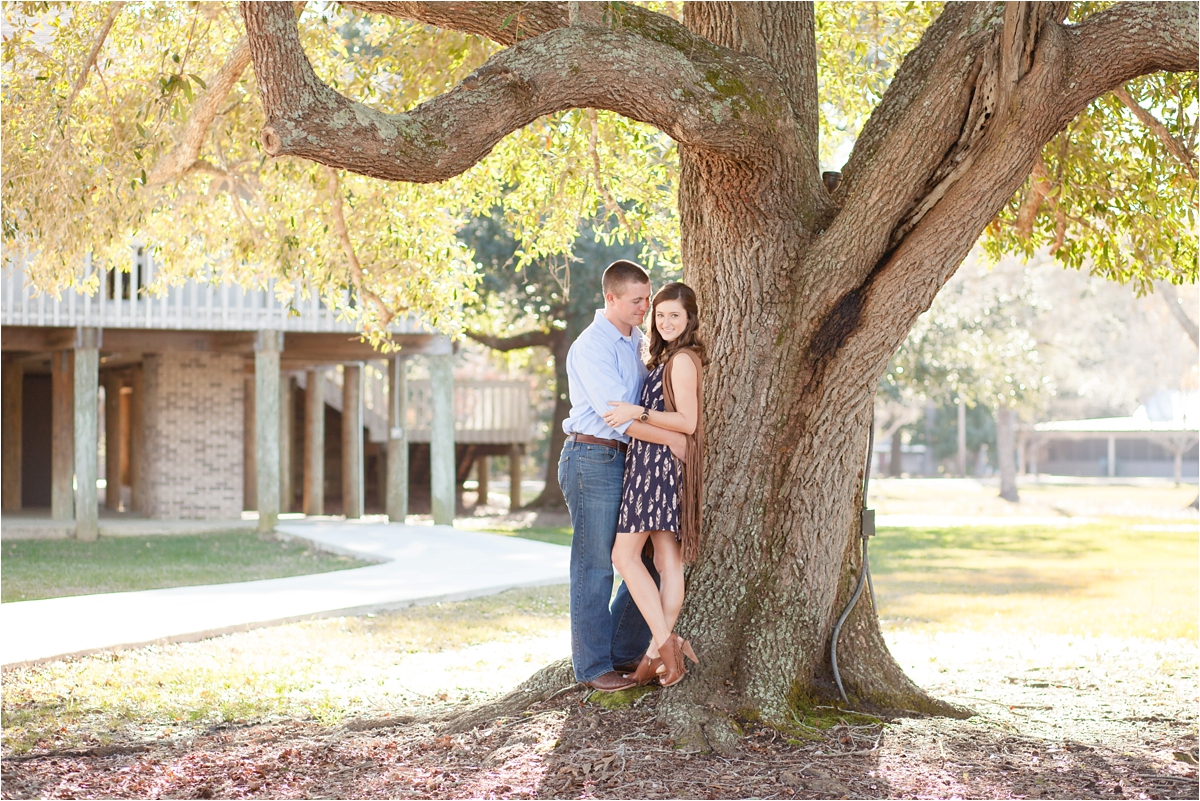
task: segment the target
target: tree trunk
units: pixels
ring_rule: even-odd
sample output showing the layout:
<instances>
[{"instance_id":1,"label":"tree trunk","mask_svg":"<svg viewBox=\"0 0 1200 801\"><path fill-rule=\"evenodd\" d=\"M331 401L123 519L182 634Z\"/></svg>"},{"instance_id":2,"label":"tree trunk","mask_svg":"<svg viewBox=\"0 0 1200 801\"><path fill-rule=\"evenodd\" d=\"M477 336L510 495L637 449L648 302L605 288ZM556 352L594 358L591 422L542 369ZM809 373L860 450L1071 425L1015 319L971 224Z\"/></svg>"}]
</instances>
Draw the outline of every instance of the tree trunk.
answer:
<instances>
[{"instance_id":1,"label":"tree trunk","mask_svg":"<svg viewBox=\"0 0 1200 801\"><path fill-rule=\"evenodd\" d=\"M701 664L660 704L660 715L678 734L719 749L732 734L730 724L720 716L749 708L769 721L786 722L790 708L822 697L831 629L858 575L858 509L864 468L874 389L889 355L837 341L854 311L841 302L825 319L819 318L823 253L802 235L815 211L791 165L781 161L751 168L681 145L680 208L685 281L697 289L712 360L704 375L706 426L704 535L701 554L688 573L688 594L678 628L700 650ZM864 702L927 711L952 711L929 698L906 678L888 652L869 601L861 600L845 631L843 681ZM684 23L707 38L733 48L745 44L747 14L779 38L793 37L786 47L777 38L770 47L798 83L814 79L815 60L801 29L811 18L790 29L774 17L784 9L771 5L688 4ZM757 323L750 336L742 329L751 318Z\"/></svg>"},{"instance_id":2,"label":"tree trunk","mask_svg":"<svg viewBox=\"0 0 1200 801\"><path fill-rule=\"evenodd\" d=\"M563 331L551 344L555 373L555 402L545 469L545 482L543 492L536 498L524 507L548 510L565 509L565 499L558 481L558 460L565 442L566 434L563 429L563 424L569 414L571 406L568 393L568 380L566 370L567 353L571 343Z\"/></svg>"},{"instance_id":3,"label":"tree trunk","mask_svg":"<svg viewBox=\"0 0 1200 801\"><path fill-rule=\"evenodd\" d=\"M892 477L899 477L902 473L903 448L902 433L898 428L893 434L891 438L891 445L889 469L888 474Z\"/></svg>"},{"instance_id":4,"label":"tree trunk","mask_svg":"<svg viewBox=\"0 0 1200 801\"><path fill-rule=\"evenodd\" d=\"M1015 449L1015 427L1016 415L1015 410L1002 403L997 406L996 417L997 445L997 456L1000 475L1000 497L1011 502L1019 502L1016 478Z\"/></svg>"}]
</instances>

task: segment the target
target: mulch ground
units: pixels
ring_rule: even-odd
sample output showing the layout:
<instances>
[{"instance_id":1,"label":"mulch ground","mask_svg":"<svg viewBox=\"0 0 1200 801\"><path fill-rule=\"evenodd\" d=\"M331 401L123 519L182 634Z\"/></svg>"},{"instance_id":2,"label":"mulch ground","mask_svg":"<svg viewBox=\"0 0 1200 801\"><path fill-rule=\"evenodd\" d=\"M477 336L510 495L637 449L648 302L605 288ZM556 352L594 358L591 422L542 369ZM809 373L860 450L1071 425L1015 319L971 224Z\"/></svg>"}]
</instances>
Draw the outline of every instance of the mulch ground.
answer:
<instances>
[{"instance_id":1,"label":"mulch ground","mask_svg":"<svg viewBox=\"0 0 1200 801\"><path fill-rule=\"evenodd\" d=\"M814 739L789 742L773 729L748 727L736 756L683 753L654 720L659 693L647 695L627 710L608 710L586 701L587 693L577 689L530 709L524 717L453 736L443 736L436 724L414 723L360 732L302 721L211 729L185 741L132 745L127 752L62 753L31 759L5 759L2 791L5 798L135 797L140 798L822 798L957 797L980 798L1198 798L1195 719L1153 718L1136 723L1143 736L1114 747L1022 734L995 720L897 719L873 725L837 724Z\"/></svg>"}]
</instances>

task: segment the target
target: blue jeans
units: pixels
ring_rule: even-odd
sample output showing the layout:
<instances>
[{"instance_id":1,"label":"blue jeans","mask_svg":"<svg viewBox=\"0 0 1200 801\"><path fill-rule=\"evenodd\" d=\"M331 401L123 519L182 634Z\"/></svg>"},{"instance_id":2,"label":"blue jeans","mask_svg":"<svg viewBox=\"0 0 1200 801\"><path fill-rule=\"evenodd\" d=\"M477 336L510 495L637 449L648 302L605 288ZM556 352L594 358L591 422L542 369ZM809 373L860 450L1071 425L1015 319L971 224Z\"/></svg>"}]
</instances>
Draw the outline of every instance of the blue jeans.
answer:
<instances>
[{"instance_id":1,"label":"blue jeans","mask_svg":"<svg viewBox=\"0 0 1200 801\"><path fill-rule=\"evenodd\" d=\"M570 613L573 667L577 681L591 681L612 670L614 664L634 663L645 652L650 640L650 631L623 583L609 607L614 577L611 559L621 498L625 456L615 448L568 441L564 445L559 464L559 481L572 519L573 533L570 567ZM651 574L657 577L651 563Z\"/></svg>"}]
</instances>

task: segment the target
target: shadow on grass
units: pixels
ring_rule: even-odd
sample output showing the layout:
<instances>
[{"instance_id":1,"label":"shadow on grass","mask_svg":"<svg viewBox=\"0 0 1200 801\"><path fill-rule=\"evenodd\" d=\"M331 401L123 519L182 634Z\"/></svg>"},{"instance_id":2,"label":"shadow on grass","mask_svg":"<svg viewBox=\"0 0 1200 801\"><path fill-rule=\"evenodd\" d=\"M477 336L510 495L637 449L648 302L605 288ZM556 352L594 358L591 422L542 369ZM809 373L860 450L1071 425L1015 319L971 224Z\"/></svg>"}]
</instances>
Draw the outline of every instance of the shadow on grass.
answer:
<instances>
[{"instance_id":1,"label":"shadow on grass","mask_svg":"<svg viewBox=\"0 0 1200 801\"><path fill-rule=\"evenodd\" d=\"M998 552L1027 559L1067 559L1084 557L1105 546L1104 537L1121 533L1107 527L1009 526L997 527L965 526L941 528L893 528L881 529L878 536L871 541L871 553L887 560L919 560L944 559L960 561L964 552Z\"/></svg>"}]
</instances>

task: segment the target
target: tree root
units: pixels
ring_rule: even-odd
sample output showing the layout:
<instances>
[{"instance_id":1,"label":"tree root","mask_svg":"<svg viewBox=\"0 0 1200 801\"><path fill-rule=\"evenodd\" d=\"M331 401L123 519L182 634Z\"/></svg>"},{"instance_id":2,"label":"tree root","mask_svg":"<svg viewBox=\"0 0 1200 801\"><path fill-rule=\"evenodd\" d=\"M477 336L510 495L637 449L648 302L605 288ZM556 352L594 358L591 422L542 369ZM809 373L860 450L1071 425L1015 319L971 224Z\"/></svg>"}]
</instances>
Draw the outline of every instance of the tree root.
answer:
<instances>
[{"instance_id":1,"label":"tree root","mask_svg":"<svg viewBox=\"0 0 1200 801\"><path fill-rule=\"evenodd\" d=\"M453 715L446 722L443 731L448 734L463 732L480 726L502 717L518 715L532 704L548 700L563 691L572 689L577 686L570 657L564 658L545 666L516 688L499 699L470 708Z\"/></svg>"},{"instance_id":2,"label":"tree root","mask_svg":"<svg viewBox=\"0 0 1200 801\"><path fill-rule=\"evenodd\" d=\"M840 635L839 646L839 666L841 679L852 702L877 710L903 714L915 712L928 715L965 719L975 715L974 710L932 697L910 679L896 662L883 638L878 625L878 618L865 598L852 613Z\"/></svg>"},{"instance_id":3,"label":"tree root","mask_svg":"<svg viewBox=\"0 0 1200 801\"><path fill-rule=\"evenodd\" d=\"M727 758L735 757L743 733L733 718L715 709L687 702L665 700L659 704L657 718L659 723L667 728L676 747L683 753L716 753Z\"/></svg>"},{"instance_id":4,"label":"tree root","mask_svg":"<svg viewBox=\"0 0 1200 801\"><path fill-rule=\"evenodd\" d=\"M437 720L437 717L428 718L416 715L406 715L403 714L384 718L352 720L343 727L348 731L359 732L387 728L430 720Z\"/></svg>"},{"instance_id":5,"label":"tree root","mask_svg":"<svg viewBox=\"0 0 1200 801\"><path fill-rule=\"evenodd\" d=\"M68 758L100 758L145 752L150 750L149 746L142 744L135 744L131 745L111 745L80 749L64 749L28 754L13 755L4 757L4 761L25 761L45 759Z\"/></svg>"}]
</instances>

